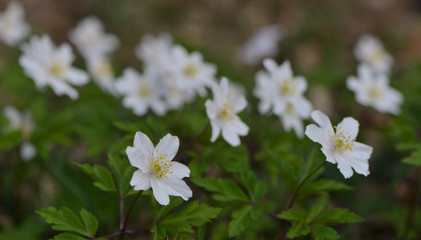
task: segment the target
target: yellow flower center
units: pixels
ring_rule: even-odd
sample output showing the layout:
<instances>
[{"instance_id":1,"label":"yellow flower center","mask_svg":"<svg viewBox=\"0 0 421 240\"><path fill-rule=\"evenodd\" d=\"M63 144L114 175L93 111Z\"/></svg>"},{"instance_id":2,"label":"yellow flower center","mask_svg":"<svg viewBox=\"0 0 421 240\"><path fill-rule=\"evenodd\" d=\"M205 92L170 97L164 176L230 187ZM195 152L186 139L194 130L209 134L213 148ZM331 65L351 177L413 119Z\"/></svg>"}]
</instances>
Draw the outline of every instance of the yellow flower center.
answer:
<instances>
[{"instance_id":1,"label":"yellow flower center","mask_svg":"<svg viewBox=\"0 0 421 240\"><path fill-rule=\"evenodd\" d=\"M58 76L59 76L59 77L63 75L65 71L64 67L57 63L53 63L50 67L50 71L53 75Z\"/></svg>"},{"instance_id":2,"label":"yellow flower center","mask_svg":"<svg viewBox=\"0 0 421 240\"><path fill-rule=\"evenodd\" d=\"M284 79L286 80L282 81L280 88L281 93L285 95L290 95L294 93L295 91L295 87L294 87L291 79Z\"/></svg>"},{"instance_id":3,"label":"yellow flower center","mask_svg":"<svg viewBox=\"0 0 421 240\"><path fill-rule=\"evenodd\" d=\"M191 64L187 64L189 65L185 66L184 71L185 74L190 77L194 76L198 73L198 69L195 65Z\"/></svg>"},{"instance_id":4,"label":"yellow flower center","mask_svg":"<svg viewBox=\"0 0 421 240\"><path fill-rule=\"evenodd\" d=\"M110 64L106 61L101 61L97 67L97 69L96 69L98 74L103 76L107 76L111 75L111 71L112 72Z\"/></svg>"},{"instance_id":5,"label":"yellow flower center","mask_svg":"<svg viewBox=\"0 0 421 240\"><path fill-rule=\"evenodd\" d=\"M169 174L173 173L173 171L169 171L170 167L174 166L170 163L170 160L166 160L168 154L158 154L158 150L156 150L152 160L148 164L150 168L152 175L162 179L162 178L166 178L168 177L167 174Z\"/></svg>"},{"instance_id":6,"label":"yellow flower center","mask_svg":"<svg viewBox=\"0 0 421 240\"><path fill-rule=\"evenodd\" d=\"M234 119L234 111L233 107L229 104L228 103L224 103L222 107L220 109L220 115L223 120L230 120Z\"/></svg>"},{"instance_id":7,"label":"yellow flower center","mask_svg":"<svg viewBox=\"0 0 421 240\"><path fill-rule=\"evenodd\" d=\"M139 92L140 96L145 97L147 97L151 95L152 91L150 87L145 85L141 85L139 89Z\"/></svg>"},{"instance_id":8,"label":"yellow flower center","mask_svg":"<svg viewBox=\"0 0 421 240\"><path fill-rule=\"evenodd\" d=\"M353 146L354 148L354 143L355 139L351 139L351 138L348 132L346 132L340 128L338 128L335 126L336 133L335 134L331 136L331 141L332 141L334 145L334 149L333 150L334 152L338 152L341 154L347 151L352 151Z\"/></svg>"},{"instance_id":9,"label":"yellow flower center","mask_svg":"<svg viewBox=\"0 0 421 240\"><path fill-rule=\"evenodd\" d=\"M288 104L286 109L288 113L295 113L295 110L292 104Z\"/></svg>"},{"instance_id":10,"label":"yellow flower center","mask_svg":"<svg viewBox=\"0 0 421 240\"><path fill-rule=\"evenodd\" d=\"M383 97L383 92L378 89L375 85L371 85L373 86L370 86L369 90L369 94L372 98L377 99L379 99Z\"/></svg>"},{"instance_id":11,"label":"yellow flower center","mask_svg":"<svg viewBox=\"0 0 421 240\"><path fill-rule=\"evenodd\" d=\"M374 64L379 61L380 61L385 57L387 53L386 52L382 47L379 47L375 49L369 57L368 61L369 61L370 64Z\"/></svg>"}]
</instances>

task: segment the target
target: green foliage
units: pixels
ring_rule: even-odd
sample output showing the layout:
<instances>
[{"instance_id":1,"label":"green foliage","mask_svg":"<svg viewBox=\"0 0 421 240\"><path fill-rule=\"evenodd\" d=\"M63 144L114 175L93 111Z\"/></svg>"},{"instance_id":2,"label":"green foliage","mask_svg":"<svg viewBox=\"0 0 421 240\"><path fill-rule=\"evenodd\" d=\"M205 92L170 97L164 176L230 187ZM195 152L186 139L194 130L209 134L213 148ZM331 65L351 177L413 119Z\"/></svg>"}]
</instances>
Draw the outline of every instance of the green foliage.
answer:
<instances>
[{"instance_id":1,"label":"green foliage","mask_svg":"<svg viewBox=\"0 0 421 240\"><path fill-rule=\"evenodd\" d=\"M419 145L411 154L411 155L403 159L402 162L407 164L414 165L420 167L421 167L421 148Z\"/></svg>"},{"instance_id":2,"label":"green foliage","mask_svg":"<svg viewBox=\"0 0 421 240\"><path fill-rule=\"evenodd\" d=\"M193 182L197 185L202 187L209 191L216 192L213 196L214 199L220 201L235 201L248 202L249 200L247 196L241 188L230 179L216 178L204 178L202 179L194 179Z\"/></svg>"},{"instance_id":3,"label":"green foliage","mask_svg":"<svg viewBox=\"0 0 421 240\"><path fill-rule=\"evenodd\" d=\"M98 225L98 221L96 217L84 209L81 209L80 214L82 221L68 208L62 208L58 210L52 207L41 209L36 211L40 216L44 218L47 223L53 224L52 228L59 231L71 232L79 234L83 236L90 237L94 237L96 233ZM61 234L62 235L55 238L62 240L71 239L76 239L73 234Z\"/></svg>"},{"instance_id":4,"label":"green foliage","mask_svg":"<svg viewBox=\"0 0 421 240\"><path fill-rule=\"evenodd\" d=\"M100 189L104 191L112 192L116 192L116 188L111 172L107 169L106 168L99 165L90 166L89 164L76 164L77 167L90 177L95 180L94 185Z\"/></svg>"},{"instance_id":5,"label":"green foliage","mask_svg":"<svg viewBox=\"0 0 421 240\"><path fill-rule=\"evenodd\" d=\"M262 211L261 207L256 206L246 205L232 212L232 219L229 224L229 232L228 230L229 237L233 237L237 236L247 228L251 220L255 220L261 215Z\"/></svg>"}]
</instances>

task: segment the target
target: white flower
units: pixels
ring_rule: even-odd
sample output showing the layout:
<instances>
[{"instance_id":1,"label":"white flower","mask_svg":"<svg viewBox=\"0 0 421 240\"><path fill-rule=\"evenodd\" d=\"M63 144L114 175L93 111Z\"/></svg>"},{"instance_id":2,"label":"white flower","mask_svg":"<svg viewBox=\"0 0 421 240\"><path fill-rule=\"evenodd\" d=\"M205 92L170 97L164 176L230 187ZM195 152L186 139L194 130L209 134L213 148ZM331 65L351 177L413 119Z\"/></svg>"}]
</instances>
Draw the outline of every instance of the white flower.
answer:
<instances>
[{"instance_id":1,"label":"white flower","mask_svg":"<svg viewBox=\"0 0 421 240\"><path fill-rule=\"evenodd\" d=\"M403 95L398 91L394 89L390 88L389 83L388 77L384 74L379 73L377 74L370 69L367 65L360 65L358 69L358 78L352 76L347 79L347 85L349 89L355 92L356 96L356 101L365 106L371 106L380 112L384 113L399 114L400 112L400 106L403 102Z\"/></svg>"},{"instance_id":2,"label":"white flower","mask_svg":"<svg viewBox=\"0 0 421 240\"><path fill-rule=\"evenodd\" d=\"M211 141L214 142L218 137L222 130L222 136L231 146L237 146L240 144L240 140L239 136L245 136L248 134L249 128L236 114L246 108L247 104L246 99L242 96L232 99L229 98L229 86L228 81L224 76L219 85L213 84L212 89L214 100L207 100L205 104L208 117L209 117L212 128L212 132Z\"/></svg>"},{"instance_id":3,"label":"white flower","mask_svg":"<svg viewBox=\"0 0 421 240\"><path fill-rule=\"evenodd\" d=\"M165 71L168 64L170 52L172 45L172 36L166 33L161 33L158 38L148 34L143 37L135 49L135 54L139 60L143 61L147 68L152 68L157 71L161 72Z\"/></svg>"},{"instance_id":4,"label":"white flower","mask_svg":"<svg viewBox=\"0 0 421 240\"><path fill-rule=\"evenodd\" d=\"M248 65L255 65L259 64L262 59L266 57L274 57L278 52L278 43L283 37L284 33L284 29L279 25L276 24L264 26L256 30L253 35L241 48L237 56L240 61Z\"/></svg>"},{"instance_id":5,"label":"white flower","mask_svg":"<svg viewBox=\"0 0 421 240\"><path fill-rule=\"evenodd\" d=\"M186 98L190 101L194 99L196 93L202 96L206 96L206 87L210 87L214 81L216 72L216 67L212 64L204 63L202 55L198 52L194 52L190 54L182 47L177 45L172 48L170 53L171 61L169 68L170 73L166 73L168 77L173 79L178 86L185 92Z\"/></svg>"},{"instance_id":6,"label":"white flower","mask_svg":"<svg viewBox=\"0 0 421 240\"><path fill-rule=\"evenodd\" d=\"M156 81L152 81L148 76L139 74L137 71L131 68L128 68L123 71L123 76L118 79L115 84L116 89L120 94L124 95L123 104L126 108L131 108L136 115L141 116L146 114L148 108L151 108L156 114L161 115L165 114L166 110L165 105L161 98L161 93Z\"/></svg>"},{"instance_id":7,"label":"white flower","mask_svg":"<svg viewBox=\"0 0 421 240\"><path fill-rule=\"evenodd\" d=\"M90 57L95 56L107 55L113 51L118 47L119 43L118 39L115 35L109 34L104 33L104 27L100 20L95 17L91 16L86 18L79 22L76 28L70 31L69 37L73 44L75 44L81 54L86 58Z\"/></svg>"},{"instance_id":8,"label":"white flower","mask_svg":"<svg viewBox=\"0 0 421 240\"><path fill-rule=\"evenodd\" d=\"M8 6L6 10L2 13L0 13L0 40L6 44L10 46L15 46L24 38L29 34L30 28L28 24L24 20L24 16L25 14L23 8L20 3L16 2L11 2Z\"/></svg>"},{"instance_id":9,"label":"white flower","mask_svg":"<svg viewBox=\"0 0 421 240\"><path fill-rule=\"evenodd\" d=\"M161 139L155 148L149 137L141 132L137 132L134 141L134 147L127 147L126 152L130 162L130 164L139 169L134 173L130 182L130 186L134 186L134 190L141 190L145 191L152 187L153 194L156 200L162 205L168 205L170 200L168 195L175 196L179 196L186 200L192 197L192 191L182 179L185 177L189 177L190 171L188 167L180 163L172 161L178 151L179 145L179 141L178 137L168 134Z\"/></svg>"},{"instance_id":10,"label":"white flower","mask_svg":"<svg viewBox=\"0 0 421 240\"><path fill-rule=\"evenodd\" d=\"M38 89L42 89L49 84L57 95L67 95L74 100L78 98L78 92L70 84L79 86L87 83L89 78L86 73L71 66L72 61L75 59L69 44L63 44L56 49L49 36L45 35L41 37L32 37L29 44L24 44L22 49L23 53L19 60L20 64L24 69L26 74L34 80Z\"/></svg>"},{"instance_id":11,"label":"white flower","mask_svg":"<svg viewBox=\"0 0 421 240\"><path fill-rule=\"evenodd\" d=\"M345 117L338 125L333 128L329 119L326 115L319 111L313 111L311 115L313 119L320 127L313 124L308 125L306 128L305 134L313 141L322 145L321 149L326 157L326 161L334 164L338 163L338 168L345 178L350 178L353 174L353 170L358 173L367 176L369 173L368 159L370 158L372 151L372 147L355 141L359 130L359 123L353 117Z\"/></svg>"},{"instance_id":12,"label":"white flower","mask_svg":"<svg viewBox=\"0 0 421 240\"><path fill-rule=\"evenodd\" d=\"M21 113L15 108L10 106L4 107L4 116L8 119L10 124L7 128L9 130L16 130L21 132L23 140L20 147L20 155L23 160L29 160L33 158L36 154L36 148L28 140L34 131L35 125L30 113L28 112Z\"/></svg>"},{"instance_id":13,"label":"white flower","mask_svg":"<svg viewBox=\"0 0 421 240\"><path fill-rule=\"evenodd\" d=\"M368 35L363 35L358 41L354 50L355 57L363 63L368 65L372 68L378 73L385 73L385 74L389 73L394 62L392 57L384 48L381 42L376 38L372 36Z\"/></svg>"},{"instance_id":14,"label":"white flower","mask_svg":"<svg viewBox=\"0 0 421 240\"><path fill-rule=\"evenodd\" d=\"M109 58L105 56L96 56L94 57L90 57L87 62L88 70L89 72L92 76L95 83L104 91L113 94L115 94L114 80L114 74Z\"/></svg>"},{"instance_id":15,"label":"white flower","mask_svg":"<svg viewBox=\"0 0 421 240\"><path fill-rule=\"evenodd\" d=\"M310 112L312 108L311 103L302 95L307 88L307 81L302 77L294 77L292 71L289 61L285 61L282 65L278 66L276 62L272 59L265 59L263 63L267 71L259 71L256 75L256 82L257 86L254 90L254 95L260 99L260 102L258 106L259 112L262 114L268 113L272 107L276 115L280 116L286 111L288 104L293 104L294 109L301 110L305 113Z\"/></svg>"},{"instance_id":16,"label":"white flower","mask_svg":"<svg viewBox=\"0 0 421 240\"><path fill-rule=\"evenodd\" d=\"M278 117L280 118L283 125L283 127L286 131L290 131L292 129L294 130L298 138L302 138L304 133L303 120L303 119L307 119L310 115L312 108L309 108L306 106L301 107L301 106L296 107L295 108L293 104L289 103L287 105L286 111L285 111Z\"/></svg>"}]
</instances>

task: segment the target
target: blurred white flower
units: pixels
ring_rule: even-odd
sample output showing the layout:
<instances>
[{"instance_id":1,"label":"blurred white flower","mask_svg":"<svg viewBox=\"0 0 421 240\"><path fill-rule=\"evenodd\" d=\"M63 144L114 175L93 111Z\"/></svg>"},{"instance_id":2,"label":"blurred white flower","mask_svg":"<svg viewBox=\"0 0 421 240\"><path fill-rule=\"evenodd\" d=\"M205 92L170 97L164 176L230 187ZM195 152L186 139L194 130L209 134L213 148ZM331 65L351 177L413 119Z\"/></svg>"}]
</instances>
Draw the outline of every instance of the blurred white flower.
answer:
<instances>
[{"instance_id":1,"label":"blurred white flower","mask_svg":"<svg viewBox=\"0 0 421 240\"><path fill-rule=\"evenodd\" d=\"M78 98L79 94L70 84L78 86L86 84L89 79L87 74L83 71L73 67L71 65L74 59L71 47L67 44L63 44L56 48L49 36L44 35L41 37L32 37L29 43L23 45L23 53L19 60L20 64L24 69L25 73L34 80L37 88L40 89L50 85L55 93L60 96L63 95L67 95L74 100Z\"/></svg>"},{"instance_id":2,"label":"blurred white flower","mask_svg":"<svg viewBox=\"0 0 421 240\"><path fill-rule=\"evenodd\" d=\"M135 49L135 54L139 60L143 61L146 67L160 72L165 72L169 60L170 50L173 44L171 35L166 33L162 33L157 37L153 37L152 35L148 34L143 37Z\"/></svg>"},{"instance_id":3,"label":"blurred white flower","mask_svg":"<svg viewBox=\"0 0 421 240\"><path fill-rule=\"evenodd\" d=\"M303 120L309 118L312 108L308 108L308 106L302 106L294 107L294 105L290 103L288 103L286 109L279 117L283 125L283 127L286 131L290 131L292 129L294 130L298 138L302 138L304 133Z\"/></svg>"},{"instance_id":4,"label":"blurred white flower","mask_svg":"<svg viewBox=\"0 0 421 240\"><path fill-rule=\"evenodd\" d=\"M162 94L158 84L146 75L142 75L132 68L128 68L123 71L123 76L117 79L115 86L118 93L124 96L123 103L124 107L132 109L136 115L141 116L147 113L148 108L150 108L158 115L162 115L166 113L166 108L161 96Z\"/></svg>"},{"instance_id":5,"label":"blurred white flower","mask_svg":"<svg viewBox=\"0 0 421 240\"><path fill-rule=\"evenodd\" d=\"M9 120L10 125L6 126L7 130L12 130L21 131L22 135L23 142L21 143L20 150L20 155L23 160L29 160L33 158L36 154L36 149L33 144L29 142L29 138L30 138L35 127L35 124L30 113L28 112L21 113L15 108L11 106L8 106L3 109L5 117Z\"/></svg>"},{"instance_id":6,"label":"blurred white flower","mask_svg":"<svg viewBox=\"0 0 421 240\"><path fill-rule=\"evenodd\" d=\"M90 57L87 62L88 70L92 77L95 83L104 91L114 95L115 94L114 79L114 74L109 58L105 56L96 56L94 57Z\"/></svg>"},{"instance_id":7,"label":"blurred white flower","mask_svg":"<svg viewBox=\"0 0 421 240\"><path fill-rule=\"evenodd\" d=\"M338 163L338 168L345 178L350 178L353 174L353 170L357 173L367 176L370 172L369 171L368 159L370 158L372 151L372 147L355 141L359 130L359 123L353 117L345 117L334 129L328 117L318 110L312 112L311 116L315 122L319 125L311 124L306 127L305 134L313 141L322 145L322 151L326 157L326 161L334 164Z\"/></svg>"},{"instance_id":8,"label":"blurred white flower","mask_svg":"<svg viewBox=\"0 0 421 240\"><path fill-rule=\"evenodd\" d=\"M86 18L82 20L78 23L77 27L69 32L69 37L72 42L77 48L82 55L87 59L91 57L97 56L101 56L109 54L117 48L119 44L119 40L115 35L111 34L106 34L104 31L104 26L98 18L92 16Z\"/></svg>"},{"instance_id":9,"label":"blurred white flower","mask_svg":"<svg viewBox=\"0 0 421 240\"><path fill-rule=\"evenodd\" d=\"M307 115L312 109L311 103L302 95L307 88L307 81L302 77L294 77L291 68L289 61L285 61L282 65L278 66L276 62L272 59L265 59L263 63L267 71L259 71L256 75L256 87L253 94L261 100L258 106L259 112L262 114L268 113L271 109L278 116L282 115L287 109L288 104L292 104L293 108L298 111L302 111L300 115L303 116Z\"/></svg>"},{"instance_id":10,"label":"blurred white flower","mask_svg":"<svg viewBox=\"0 0 421 240\"><path fill-rule=\"evenodd\" d=\"M400 113L400 106L403 102L403 96L398 90L392 89L389 85L389 81L388 77L384 74L372 72L374 71L366 65L363 64L358 67L358 77L351 76L347 80L347 87L351 90L355 92L356 101L361 104L365 106L370 106L380 112L385 113L390 113L396 115Z\"/></svg>"},{"instance_id":11,"label":"blurred white flower","mask_svg":"<svg viewBox=\"0 0 421 240\"><path fill-rule=\"evenodd\" d=\"M0 13L0 40L6 44L10 46L14 46L18 44L24 38L29 34L30 30L29 26L24 19L25 15L24 10L22 6L19 2L11 2L8 6L4 12Z\"/></svg>"},{"instance_id":12,"label":"blurred white flower","mask_svg":"<svg viewBox=\"0 0 421 240\"><path fill-rule=\"evenodd\" d=\"M272 25L267 25L260 28L255 31L253 35L241 48L238 53L238 59L242 62L248 65L255 65L259 64L262 59L266 57L274 57L278 52L278 43L284 36L284 31L283 27L277 24Z\"/></svg>"},{"instance_id":13,"label":"blurred white flower","mask_svg":"<svg viewBox=\"0 0 421 240\"><path fill-rule=\"evenodd\" d=\"M358 41L355 47L354 52L356 58L363 63L368 65L376 71L374 72L388 74L390 71L394 62L392 57L384 48L381 42L376 38L370 35L363 35Z\"/></svg>"},{"instance_id":14,"label":"blurred white flower","mask_svg":"<svg viewBox=\"0 0 421 240\"><path fill-rule=\"evenodd\" d=\"M202 97L206 95L206 87L210 87L214 81L216 73L216 69L215 65L211 64L205 63L202 56L199 52L194 52L190 54L182 47L178 45L172 47L170 54L170 65L166 76L173 79L180 89L181 89L185 92L186 98L189 101L193 100L197 93Z\"/></svg>"},{"instance_id":15,"label":"blurred white flower","mask_svg":"<svg viewBox=\"0 0 421 240\"><path fill-rule=\"evenodd\" d=\"M134 147L127 146L126 153L132 166L139 168L134 173L130 182L130 186L134 186L134 190L147 190L151 188L154 196L160 205L168 205L170 200L168 195L175 196L179 196L186 200L192 197L192 192L188 185L181 179L185 177L189 177L190 171L188 167L180 163L172 161L178 150L180 144L178 137L168 134L161 139L155 148L149 137L141 132L137 132L134 141Z\"/></svg>"},{"instance_id":16,"label":"blurred white flower","mask_svg":"<svg viewBox=\"0 0 421 240\"><path fill-rule=\"evenodd\" d=\"M205 104L208 117L209 117L212 128L211 142L215 142L222 130L222 136L231 146L237 146L240 144L240 140L239 136L245 136L249 133L249 128L236 114L246 108L247 102L243 95L236 98L229 99L229 86L227 78L223 77L219 85L215 83L212 87L213 96L213 100L207 100Z\"/></svg>"}]
</instances>

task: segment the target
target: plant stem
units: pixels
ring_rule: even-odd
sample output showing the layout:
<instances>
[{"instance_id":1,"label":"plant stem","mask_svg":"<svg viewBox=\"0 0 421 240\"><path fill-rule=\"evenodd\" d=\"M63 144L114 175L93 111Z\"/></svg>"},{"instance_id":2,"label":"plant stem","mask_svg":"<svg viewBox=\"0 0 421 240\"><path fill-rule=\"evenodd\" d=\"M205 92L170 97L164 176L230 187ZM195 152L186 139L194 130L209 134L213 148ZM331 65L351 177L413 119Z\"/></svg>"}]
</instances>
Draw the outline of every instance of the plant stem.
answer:
<instances>
[{"instance_id":1,"label":"plant stem","mask_svg":"<svg viewBox=\"0 0 421 240\"><path fill-rule=\"evenodd\" d=\"M263 210L263 214L264 214L275 219L281 220L280 219L277 215L277 214Z\"/></svg>"},{"instance_id":2,"label":"plant stem","mask_svg":"<svg viewBox=\"0 0 421 240\"><path fill-rule=\"evenodd\" d=\"M417 166L416 171L416 173L415 182L412 189L413 189L410 201L410 205L408 209L408 213L405 224L405 229L403 234L402 237L403 240L408 239L409 234L413 224L415 215L417 202L419 191L421 176L421 168Z\"/></svg>"},{"instance_id":3,"label":"plant stem","mask_svg":"<svg viewBox=\"0 0 421 240\"><path fill-rule=\"evenodd\" d=\"M125 220L124 215L124 197L121 197L120 200L120 210L119 208L120 216L120 220L119 229L122 230L124 226L124 218Z\"/></svg>"},{"instance_id":4,"label":"plant stem","mask_svg":"<svg viewBox=\"0 0 421 240\"><path fill-rule=\"evenodd\" d=\"M123 226L120 230L121 235L120 239L123 240L126 233L127 232L125 232L128 220L129 217L132 209L134 205L134 204L140 196L142 193L142 191L140 191L133 200L130 206L125 219L123 225Z\"/></svg>"},{"instance_id":5,"label":"plant stem","mask_svg":"<svg viewBox=\"0 0 421 240\"><path fill-rule=\"evenodd\" d=\"M300 183L294 193L293 196L288 204L286 209L285 210L291 209L293 206L298 196L299 192L306 181L312 176L321 168L323 167L326 162L327 161L323 161L323 162L309 173ZM288 222L286 221L282 221L281 224L280 229L278 232L281 234L276 234L280 236L280 239L286 239L287 231L289 229L285 226Z\"/></svg>"}]
</instances>

